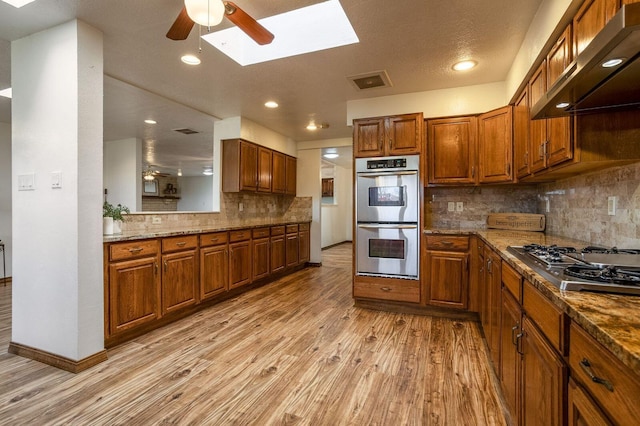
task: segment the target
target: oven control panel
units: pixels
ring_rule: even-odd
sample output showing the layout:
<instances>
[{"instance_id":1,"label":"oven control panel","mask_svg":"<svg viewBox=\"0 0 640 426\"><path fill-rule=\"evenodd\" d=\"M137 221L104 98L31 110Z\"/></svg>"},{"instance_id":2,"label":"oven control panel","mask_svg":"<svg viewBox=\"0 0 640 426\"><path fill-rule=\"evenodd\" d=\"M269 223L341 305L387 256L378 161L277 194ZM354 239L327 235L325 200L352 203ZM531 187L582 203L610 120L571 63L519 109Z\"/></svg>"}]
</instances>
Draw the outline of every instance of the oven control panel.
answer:
<instances>
[{"instance_id":1,"label":"oven control panel","mask_svg":"<svg viewBox=\"0 0 640 426\"><path fill-rule=\"evenodd\" d=\"M367 160L367 169L372 170L382 169L386 169L407 168L407 158L393 158L389 159Z\"/></svg>"}]
</instances>

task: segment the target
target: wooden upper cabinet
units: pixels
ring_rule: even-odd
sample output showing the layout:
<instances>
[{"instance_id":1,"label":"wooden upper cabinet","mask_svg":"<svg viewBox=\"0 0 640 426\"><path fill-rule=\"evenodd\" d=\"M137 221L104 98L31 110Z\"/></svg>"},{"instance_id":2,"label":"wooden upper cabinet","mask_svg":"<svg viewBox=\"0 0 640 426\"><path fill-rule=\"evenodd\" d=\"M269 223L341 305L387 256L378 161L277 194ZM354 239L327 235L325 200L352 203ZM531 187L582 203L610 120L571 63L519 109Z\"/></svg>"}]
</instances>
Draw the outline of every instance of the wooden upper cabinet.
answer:
<instances>
[{"instance_id":1,"label":"wooden upper cabinet","mask_svg":"<svg viewBox=\"0 0 640 426\"><path fill-rule=\"evenodd\" d=\"M285 169L286 180L285 189L285 194L290 195L296 195L297 177L297 159L294 157L286 156L285 161L286 164Z\"/></svg>"},{"instance_id":2,"label":"wooden upper cabinet","mask_svg":"<svg viewBox=\"0 0 640 426\"><path fill-rule=\"evenodd\" d=\"M281 194L285 193L286 187L285 154L273 151L272 156L272 184L271 189L273 193L277 193Z\"/></svg>"},{"instance_id":3,"label":"wooden upper cabinet","mask_svg":"<svg viewBox=\"0 0 640 426\"><path fill-rule=\"evenodd\" d=\"M355 157L375 157L384 155L384 148L383 146L385 133L384 126L385 118L374 118L372 119L360 119L354 120L353 137L354 141Z\"/></svg>"},{"instance_id":4,"label":"wooden upper cabinet","mask_svg":"<svg viewBox=\"0 0 640 426\"><path fill-rule=\"evenodd\" d=\"M258 180L258 171L257 167L258 153L258 147L252 144L240 141L240 190L257 190Z\"/></svg>"},{"instance_id":5,"label":"wooden upper cabinet","mask_svg":"<svg viewBox=\"0 0 640 426\"><path fill-rule=\"evenodd\" d=\"M515 103L513 114L514 162L514 167L517 178L521 178L530 174L529 165L529 151L530 147L529 138L529 101L528 88L526 87L517 99Z\"/></svg>"},{"instance_id":6,"label":"wooden upper cabinet","mask_svg":"<svg viewBox=\"0 0 640 426\"><path fill-rule=\"evenodd\" d=\"M258 160L257 167L257 175L258 179L257 186L257 192L272 192L272 150L262 147L258 147L257 156Z\"/></svg>"},{"instance_id":7,"label":"wooden upper cabinet","mask_svg":"<svg viewBox=\"0 0 640 426\"><path fill-rule=\"evenodd\" d=\"M388 155L401 155L420 154L420 149L423 138L423 117L422 113L415 113L388 117L386 126L388 146Z\"/></svg>"},{"instance_id":8,"label":"wooden upper cabinet","mask_svg":"<svg viewBox=\"0 0 640 426\"><path fill-rule=\"evenodd\" d=\"M354 157L376 157L394 155L420 154L423 131L423 113L413 113L393 116L359 119L354 120L353 136L354 142Z\"/></svg>"},{"instance_id":9,"label":"wooden upper cabinet","mask_svg":"<svg viewBox=\"0 0 640 426\"><path fill-rule=\"evenodd\" d=\"M479 126L478 160L479 166L479 183L490 183L509 182L513 180L513 140L512 136L513 122L513 108L510 106L506 106L481 115L478 120Z\"/></svg>"},{"instance_id":10,"label":"wooden upper cabinet","mask_svg":"<svg viewBox=\"0 0 640 426\"><path fill-rule=\"evenodd\" d=\"M529 129L530 131L529 168L532 173L542 170L546 167L546 158L547 122L546 118L539 120L531 120ZM546 71L547 73L546 61L543 62L530 79L528 87L530 102L530 106L534 106L536 102L542 98L546 91Z\"/></svg>"},{"instance_id":11,"label":"wooden upper cabinet","mask_svg":"<svg viewBox=\"0 0 640 426\"><path fill-rule=\"evenodd\" d=\"M618 0L585 0L573 19L573 53L575 57L582 52L605 25L615 14L618 8Z\"/></svg>"},{"instance_id":12,"label":"wooden upper cabinet","mask_svg":"<svg viewBox=\"0 0 640 426\"><path fill-rule=\"evenodd\" d=\"M433 184L451 183L462 184L472 184L477 182L476 166L477 132L477 120L475 116L435 119L427 120L427 135L428 183Z\"/></svg>"},{"instance_id":13,"label":"wooden upper cabinet","mask_svg":"<svg viewBox=\"0 0 640 426\"><path fill-rule=\"evenodd\" d=\"M551 88L556 82L559 77L570 64L573 58L571 37L572 31L572 26L568 25L562 34L551 49L547 55L547 89Z\"/></svg>"}]
</instances>

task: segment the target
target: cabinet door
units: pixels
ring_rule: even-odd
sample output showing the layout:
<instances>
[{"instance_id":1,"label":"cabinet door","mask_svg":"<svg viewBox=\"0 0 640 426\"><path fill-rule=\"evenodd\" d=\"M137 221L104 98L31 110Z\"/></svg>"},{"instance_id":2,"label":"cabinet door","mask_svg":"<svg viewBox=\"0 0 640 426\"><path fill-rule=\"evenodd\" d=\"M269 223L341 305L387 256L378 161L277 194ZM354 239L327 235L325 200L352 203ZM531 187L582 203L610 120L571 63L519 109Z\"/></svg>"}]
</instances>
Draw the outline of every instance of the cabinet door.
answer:
<instances>
[{"instance_id":1,"label":"cabinet door","mask_svg":"<svg viewBox=\"0 0 640 426\"><path fill-rule=\"evenodd\" d=\"M513 180L512 170L513 158L513 154L512 131L513 127L512 116L512 106L508 106L483 114L479 118L479 141L478 145L479 149L478 161L479 165L479 183L488 183L509 182Z\"/></svg>"},{"instance_id":2,"label":"cabinet door","mask_svg":"<svg viewBox=\"0 0 640 426\"><path fill-rule=\"evenodd\" d=\"M415 114L408 114L396 116L392 116L387 119L387 126L386 130L387 134L388 151L389 155L400 155L419 154L422 142L422 137L423 117L420 112Z\"/></svg>"},{"instance_id":3,"label":"cabinet door","mask_svg":"<svg viewBox=\"0 0 640 426\"><path fill-rule=\"evenodd\" d=\"M376 157L385 155L384 145L385 131L385 118L373 118L371 119L358 119L353 121L354 126L353 131L354 153L354 157Z\"/></svg>"},{"instance_id":4,"label":"cabinet door","mask_svg":"<svg viewBox=\"0 0 640 426\"><path fill-rule=\"evenodd\" d=\"M257 192L265 192L269 193L272 189L272 150L262 147L258 147L258 166L257 173L258 177Z\"/></svg>"},{"instance_id":5,"label":"cabinet door","mask_svg":"<svg viewBox=\"0 0 640 426\"><path fill-rule=\"evenodd\" d=\"M282 235L271 237L271 273L275 273L280 272L285 269L286 263L286 250L285 237L286 236Z\"/></svg>"},{"instance_id":6,"label":"cabinet door","mask_svg":"<svg viewBox=\"0 0 640 426\"><path fill-rule=\"evenodd\" d=\"M272 154L272 193L285 193L286 187L285 154L273 151Z\"/></svg>"},{"instance_id":7,"label":"cabinet door","mask_svg":"<svg viewBox=\"0 0 640 426\"><path fill-rule=\"evenodd\" d=\"M534 173L546 168L547 119L541 119L539 120L530 120L530 144L529 154L530 172ZM529 88L530 106L534 106L546 92L546 62L545 60L533 75L529 83Z\"/></svg>"},{"instance_id":8,"label":"cabinet door","mask_svg":"<svg viewBox=\"0 0 640 426\"><path fill-rule=\"evenodd\" d=\"M617 10L617 0L585 0L573 19L573 53L575 57L582 52L605 25L614 15Z\"/></svg>"},{"instance_id":9,"label":"cabinet door","mask_svg":"<svg viewBox=\"0 0 640 426\"><path fill-rule=\"evenodd\" d=\"M235 288L247 284L251 282L252 261L251 242L249 241L242 241L235 243L229 244L229 288Z\"/></svg>"},{"instance_id":10,"label":"cabinet door","mask_svg":"<svg viewBox=\"0 0 640 426\"><path fill-rule=\"evenodd\" d=\"M286 268L292 267L298 265L299 261L299 244L298 233L286 234Z\"/></svg>"},{"instance_id":11,"label":"cabinet door","mask_svg":"<svg viewBox=\"0 0 640 426\"><path fill-rule=\"evenodd\" d=\"M200 251L200 296L202 300L227 291L228 287L228 250L226 245L221 245L203 248Z\"/></svg>"},{"instance_id":12,"label":"cabinet door","mask_svg":"<svg viewBox=\"0 0 640 426\"><path fill-rule=\"evenodd\" d=\"M253 280L257 280L268 276L270 272L270 242L269 238L261 238L252 241L253 249Z\"/></svg>"},{"instance_id":13,"label":"cabinet door","mask_svg":"<svg viewBox=\"0 0 640 426\"><path fill-rule=\"evenodd\" d=\"M428 304L433 305L466 310L468 305L468 253L453 252L427 251L428 282L429 288Z\"/></svg>"},{"instance_id":14,"label":"cabinet door","mask_svg":"<svg viewBox=\"0 0 640 426\"><path fill-rule=\"evenodd\" d=\"M483 324L483 329L490 351L496 373L499 377L500 354L499 350L500 346L500 324L501 294L501 263L500 256L487 247L485 250L485 277L484 296L485 300Z\"/></svg>"},{"instance_id":15,"label":"cabinet door","mask_svg":"<svg viewBox=\"0 0 640 426\"><path fill-rule=\"evenodd\" d=\"M286 173L286 180L285 193L289 195L296 195L297 176L297 159L293 157L286 156L286 165L285 169Z\"/></svg>"},{"instance_id":16,"label":"cabinet door","mask_svg":"<svg viewBox=\"0 0 640 426\"><path fill-rule=\"evenodd\" d=\"M507 289L503 287L502 292L501 326L500 369L500 379L505 400L513 419L514 424L518 424L520 408L520 387L521 383L520 376L520 355L518 352L518 347L521 329L521 310L519 305Z\"/></svg>"},{"instance_id":17,"label":"cabinet door","mask_svg":"<svg viewBox=\"0 0 640 426\"><path fill-rule=\"evenodd\" d=\"M299 233L299 263L303 264L310 260L310 230L301 230Z\"/></svg>"},{"instance_id":18,"label":"cabinet door","mask_svg":"<svg viewBox=\"0 0 640 426\"><path fill-rule=\"evenodd\" d=\"M158 271L157 257L149 257L142 259L118 262L109 265L109 333L114 334L137 327L160 317L160 281Z\"/></svg>"},{"instance_id":19,"label":"cabinet door","mask_svg":"<svg viewBox=\"0 0 640 426\"><path fill-rule=\"evenodd\" d=\"M240 190L249 190L256 191L258 182L258 173L257 169L258 163L258 146L242 141L240 143Z\"/></svg>"},{"instance_id":20,"label":"cabinet door","mask_svg":"<svg viewBox=\"0 0 640 426\"><path fill-rule=\"evenodd\" d=\"M566 161L573 157L571 117L547 119L547 133L548 140L547 153L547 165L550 166ZM547 56L547 82L546 86L547 90L553 86L564 71L570 64L572 60L571 43L571 25L569 25L560 37Z\"/></svg>"},{"instance_id":21,"label":"cabinet door","mask_svg":"<svg viewBox=\"0 0 640 426\"><path fill-rule=\"evenodd\" d=\"M427 120L427 135L428 182L432 184L447 183L476 183L476 173L477 121L475 117L460 117L456 118Z\"/></svg>"},{"instance_id":22,"label":"cabinet door","mask_svg":"<svg viewBox=\"0 0 640 426\"><path fill-rule=\"evenodd\" d=\"M198 294L196 286L197 280L197 266L196 249L187 251L168 254L162 256L163 271L162 276L162 310L163 314L178 310L196 303Z\"/></svg>"},{"instance_id":23,"label":"cabinet door","mask_svg":"<svg viewBox=\"0 0 640 426\"><path fill-rule=\"evenodd\" d=\"M513 134L514 140L514 167L516 171L516 177L521 178L530 174L529 167L529 151L530 147L529 140L529 101L528 88L525 88L516 101L514 108L514 130Z\"/></svg>"},{"instance_id":24,"label":"cabinet door","mask_svg":"<svg viewBox=\"0 0 640 426\"><path fill-rule=\"evenodd\" d=\"M547 342L542 334L528 318L524 316L523 325L522 350L522 425L564 425L564 396L567 380L567 368L560 357Z\"/></svg>"},{"instance_id":25,"label":"cabinet door","mask_svg":"<svg viewBox=\"0 0 640 426\"><path fill-rule=\"evenodd\" d=\"M611 426L612 424L602 412L595 402L593 402L580 385L579 385L570 378L568 388L568 426Z\"/></svg>"}]
</instances>

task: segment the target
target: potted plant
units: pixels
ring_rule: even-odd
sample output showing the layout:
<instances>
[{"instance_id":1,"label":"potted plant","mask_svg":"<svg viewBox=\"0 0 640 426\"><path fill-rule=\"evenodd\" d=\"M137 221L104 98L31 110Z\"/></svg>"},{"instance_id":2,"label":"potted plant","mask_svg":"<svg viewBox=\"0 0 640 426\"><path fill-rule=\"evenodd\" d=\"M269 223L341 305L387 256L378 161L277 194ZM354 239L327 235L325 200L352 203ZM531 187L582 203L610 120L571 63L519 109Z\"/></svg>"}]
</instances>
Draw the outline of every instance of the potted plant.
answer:
<instances>
[{"instance_id":1,"label":"potted plant","mask_svg":"<svg viewBox=\"0 0 640 426\"><path fill-rule=\"evenodd\" d=\"M130 209L128 207L118 204L114 207L111 203L105 201L103 205L103 234L105 235L120 234L122 231L122 223L125 219L123 215L130 213Z\"/></svg>"}]
</instances>

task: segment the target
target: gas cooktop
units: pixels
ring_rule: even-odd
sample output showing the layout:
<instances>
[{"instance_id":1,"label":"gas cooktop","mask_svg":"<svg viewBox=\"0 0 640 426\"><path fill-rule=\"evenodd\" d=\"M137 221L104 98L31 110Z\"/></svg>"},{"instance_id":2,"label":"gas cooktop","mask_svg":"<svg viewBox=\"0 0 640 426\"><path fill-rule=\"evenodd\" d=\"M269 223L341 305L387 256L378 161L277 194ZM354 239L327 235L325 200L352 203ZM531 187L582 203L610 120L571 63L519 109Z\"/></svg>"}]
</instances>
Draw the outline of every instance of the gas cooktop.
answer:
<instances>
[{"instance_id":1,"label":"gas cooktop","mask_svg":"<svg viewBox=\"0 0 640 426\"><path fill-rule=\"evenodd\" d=\"M624 249L589 246L579 249L567 246L529 244L522 246L508 246L508 251L550 282L562 290L587 291L640 295L640 249Z\"/></svg>"}]
</instances>

